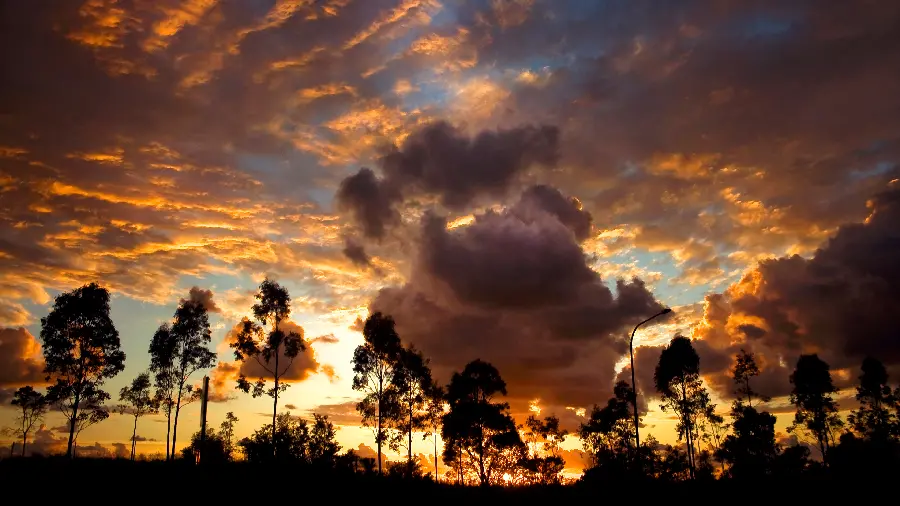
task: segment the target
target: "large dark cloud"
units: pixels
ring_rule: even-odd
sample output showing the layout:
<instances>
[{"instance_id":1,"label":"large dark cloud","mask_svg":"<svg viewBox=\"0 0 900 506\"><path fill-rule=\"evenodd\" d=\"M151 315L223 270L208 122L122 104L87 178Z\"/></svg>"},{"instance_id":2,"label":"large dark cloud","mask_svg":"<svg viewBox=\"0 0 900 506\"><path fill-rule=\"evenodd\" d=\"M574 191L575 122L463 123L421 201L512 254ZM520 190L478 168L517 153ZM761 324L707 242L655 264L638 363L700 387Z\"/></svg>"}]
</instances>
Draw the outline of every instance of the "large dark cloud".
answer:
<instances>
[{"instance_id":1,"label":"large dark cloud","mask_svg":"<svg viewBox=\"0 0 900 506\"><path fill-rule=\"evenodd\" d=\"M558 157L557 130L550 126L526 126L494 131L483 131L472 137L444 121L436 121L414 132L399 147L391 146L380 160L382 178L366 167L342 181L336 197L340 205L349 211L366 236L372 238L383 238L386 229L398 219L398 211L395 207L405 199L419 197L435 197L445 208L456 211L463 210L479 197L503 197L516 177L533 165L554 166Z\"/></svg>"},{"instance_id":2,"label":"large dark cloud","mask_svg":"<svg viewBox=\"0 0 900 506\"><path fill-rule=\"evenodd\" d=\"M598 3L592 6L539 2L525 23L515 27L484 24L475 29L489 32L491 44L481 49L482 57L514 69L541 55L550 62L537 85L528 82L516 87L498 111L510 111L496 122L545 121L561 126L562 165L577 170L557 175L556 185L579 194L601 227L617 224L662 226L681 242L700 239L725 250L755 254L814 249L839 224L864 217L864 199L899 175L900 137L896 111L900 110L900 98L890 91L900 86L900 8L892 2L871 2L864 9L844 2L791 2L703 1ZM720 254L717 264L686 265L710 274L747 264ZM565 65L553 65L564 56L570 58ZM797 187L804 187L803 198L798 198Z\"/></svg>"},{"instance_id":3,"label":"large dark cloud","mask_svg":"<svg viewBox=\"0 0 900 506\"><path fill-rule=\"evenodd\" d=\"M704 321L697 333L709 350L698 350L713 361L710 372L721 371L731 363L712 359L717 354L733 354L740 346L756 353L764 368L757 388L770 395L786 394L789 389L788 376L800 353L816 353L836 370L849 369L849 373L838 379L838 383L845 385L855 380L861 360L871 355L895 370L900 366L900 343L897 339L896 316L900 310L900 270L896 260L900 255L900 189L881 193L870 201L870 216L864 222L845 225L810 259L794 256L763 261L722 295L708 298ZM713 380L725 389L727 377Z\"/></svg>"},{"instance_id":4,"label":"large dark cloud","mask_svg":"<svg viewBox=\"0 0 900 506\"><path fill-rule=\"evenodd\" d=\"M423 218L421 238L407 285L382 290L370 305L370 309L394 316L401 338L416 345L430 358L440 380L447 381L451 371L460 369L469 361L478 358L494 363L507 381L510 393L519 407L538 397L542 405L558 412L565 406L585 406L608 398L615 374L614 365L628 347L618 336L621 329L659 310L659 305L640 279L616 281L615 294L588 265L573 231L558 219L559 207L544 212L535 206L526 214L520 211L532 199L527 191L525 198L508 210L478 215L473 223L447 230L445 220L432 214Z\"/></svg>"}]
</instances>

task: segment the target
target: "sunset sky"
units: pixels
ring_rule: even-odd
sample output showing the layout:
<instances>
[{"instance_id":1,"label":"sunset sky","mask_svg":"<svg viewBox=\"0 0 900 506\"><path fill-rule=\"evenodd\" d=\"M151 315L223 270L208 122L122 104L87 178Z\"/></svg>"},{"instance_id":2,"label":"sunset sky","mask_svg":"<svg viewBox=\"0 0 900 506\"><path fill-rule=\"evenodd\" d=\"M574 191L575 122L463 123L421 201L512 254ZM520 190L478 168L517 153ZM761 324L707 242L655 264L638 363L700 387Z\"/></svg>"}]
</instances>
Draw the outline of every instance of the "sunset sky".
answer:
<instances>
[{"instance_id":1,"label":"sunset sky","mask_svg":"<svg viewBox=\"0 0 900 506\"><path fill-rule=\"evenodd\" d=\"M734 395L726 372L737 349L754 350L763 366L758 389L776 397L770 404L781 432L790 421L788 377L800 353L816 352L831 365L841 387L852 387L863 357L871 353L900 374L900 3L891 1L411 0L11 0L0 6L0 396L5 405L18 385L41 385L40 322L61 292L95 280L112 290L112 315L127 355L125 371L105 385L112 395L149 365L148 341L184 297L209 301L216 352L210 422L217 427L228 410L239 416L238 436L248 435L271 416L271 399L254 399L233 389L239 368L228 346L228 333L250 311L256 286L268 275L290 289L294 322L304 328L309 350L295 362L280 410L330 415L344 449L375 445L354 411L351 356L361 339L354 323L372 308L394 315L401 338L426 352L440 381L477 357L495 364L507 382L512 410L522 422L530 408L557 414L571 430L592 403L605 403L627 359L627 335L635 323L669 305L675 313L638 334L638 387L649 395L659 346L678 332L694 338L706 379L724 413ZM131 437L131 419L117 415L81 434L79 447L99 445L111 452ZM164 452L165 424L161 416L141 420L139 453ZM647 433L674 443L674 423L645 395ZM64 440L56 412L38 436L47 449ZM199 407L191 404L182 415L179 442L198 429ZM15 411L0 407L0 427L12 422ZM432 454L431 441L422 441L415 452Z\"/></svg>"}]
</instances>

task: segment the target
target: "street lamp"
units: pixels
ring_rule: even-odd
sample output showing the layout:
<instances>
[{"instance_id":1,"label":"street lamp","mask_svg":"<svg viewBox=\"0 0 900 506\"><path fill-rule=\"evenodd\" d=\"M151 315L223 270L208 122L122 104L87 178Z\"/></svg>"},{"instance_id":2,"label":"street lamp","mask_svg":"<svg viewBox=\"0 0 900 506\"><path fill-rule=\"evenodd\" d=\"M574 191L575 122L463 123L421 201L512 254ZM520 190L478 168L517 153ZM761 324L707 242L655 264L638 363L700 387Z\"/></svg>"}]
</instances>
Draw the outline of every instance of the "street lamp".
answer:
<instances>
[{"instance_id":1,"label":"street lamp","mask_svg":"<svg viewBox=\"0 0 900 506\"><path fill-rule=\"evenodd\" d=\"M635 378L634 356L633 349L633 342L636 331L642 325L660 316L670 313L672 310L669 308L665 308L658 313L637 324L632 333L629 346L630 350L631 369L633 396L633 405L635 429L636 447L636 451L640 452L639 435L639 419L637 403L637 392Z\"/></svg>"}]
</instances>

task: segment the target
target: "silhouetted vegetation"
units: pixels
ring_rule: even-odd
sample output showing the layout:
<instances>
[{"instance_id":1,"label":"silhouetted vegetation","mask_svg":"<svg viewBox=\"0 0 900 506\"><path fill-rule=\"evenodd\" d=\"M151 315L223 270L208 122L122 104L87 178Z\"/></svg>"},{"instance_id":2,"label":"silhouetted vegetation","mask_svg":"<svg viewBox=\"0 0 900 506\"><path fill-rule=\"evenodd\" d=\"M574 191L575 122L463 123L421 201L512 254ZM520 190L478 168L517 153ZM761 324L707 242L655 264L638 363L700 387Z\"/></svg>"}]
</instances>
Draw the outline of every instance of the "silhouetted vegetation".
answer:
<instances>
[{"instance_id":1,"label":"silhouetted vegetation","mask_svg":"<svg viewBox=\"0 0 900 506\"><path fill-rule=\"evenodd\" d=\"M28 436L34 427L42 421L48 409L47 399L44 395L34 390L33 386L22 386L14 392L11 404L17 408L19 413L17 417L15 426L4 429L4 433L9 434L22 439L22 446L21 455L25 457L25 453Z\"/></svg>"},{"instance_id":2,"label":"silhouetted vegetation","mask_svg":"<svg viewBox=\"0 0 900 506\"><path fill-rule=\"evenodd\" d=\"M301 329L285 331L281 326L290 316L290 297L287 290L273 280L265 279L260 285L256 295L257 303L251 308L258 323L245 319L235 342L230 343L237 361L255 360L261 368L273 377L274 385L267 390L265 378L258 378L252 385L242 372L238 380L238 389L255 397L266 395L273 398L272 427L272 439L275 439L275 428L279 394L288 388L288 384L281 382L281 378L287 373L297 355L306 348ZM278 445L273 445L271 451L278 451Z\"/></svg>"},{"instance_id":3,"label":"silhouetted vegetation","mask_svg":"<svg viewBox=\"0 0 900 506\"><path fill-rule=\"evenodd\" d=\"M109 414L103 403L111 397L100 388L107 379L116 375L124 369L125 355L120 348L119 335L109 315L109 292L94 282L56 297L52 310L42 321L41 339L48 381L54 381L47 390L47 398L60 409L68 422L69 432L66 456L71 458L78 434L85 428L108 418Z\"/></svg>"},{"instance_id":4,"label":"silhouetted vegetation","mask_svg":"<svg viewBox=\"0 0 900 506\"><path fill-rule=\"evenodd\" d=\"M374 429L377 458L364 458L352 450L342 452L335 438L336 429L326 416L315 414L308 420L277 411L278 395L287 385L281 380L295 358L305 347L301 328L288 323L290 298L285 288L267 279L261 284L253 310L256 323L245 318L232 345L239 360L252 360L273 376L274 385L269 389L261 377L253 384L242 373L236 387L257 396L265 394L274 398L273 422L236 441L234 413L227 413L217 430L207 426L204 437L197 431L175 460L178 410L199 398L199 391L189 385L190 374L214 364L207 311L200 301L182 300L171 323L162 325L150 340L150 368L120 390L118 413L134 416L129 460L136 461L139 417L162 410L173 432L165 447L169 467L197 463L242 473L251 466L284 470L301 467L306 475L345 480L404 480L403 488L436 487L439 480L438 432L444 444L442 454L448 484L544 487L561 495L567 464L563 447L569 434L558 415L529 416L518 426L503 399L507 394L506 383L493 364L473 359L444 386L434 380L428 358L412 346L403 344L391 317L375 312L363 324L364 342L353 352L354 388L365 396L357 405L363 424ZM662 410L674 413L680 446L661 445L651 434L638 447L634 411L637 397L630 383L618 381L605 404L595 405L576 430L589 465L575 487L568 488L573 497L596 490L595 485L637 480L669 487L685 482L767 481L794 480L832 476L867 477L893 472L900 462L900 388L892 387L887 370L877 359L867 358L862 364L855 395L859 405L844 421L839 417L835 385L828 365L816 355L801 355L791 376L791 402L797 410L789 432L800 437L786 447L776 432L776 417L764 409L771 400L753 384L761 372L754 355L742 349L735 355L731 372L735 396L728 418L717 412L702 379L700 358L690 339L678 335L662 350L654 374L654 385L663 401ZM117 333L109 318L108 291L93 284L60 295L41 328L48 378L53 380L46 396L28 385L15 391L12 404L20 411L16 426L4 430L22 440L21 455L51 402L60 407L69 422L68 456L73 458L79 432L110 415L104 402L110 398L99 386L125 367ZM433 471L413 454L413 439L417 433L432 439L435 453ZM406 454L404 461L385 463L382 451L383 443ZM76 465L52 459L36 460L34 466ZM822 460L810 458L810 446Z\"/></svg>"},{"instance_id":5,"label":"silhouetted vegetation","mask_svg":"<svg viewBox=\"0 0 900 506\"><path fill-rule=\"evenodd\" d=\"M137 429L138 419L142 416L154 413L158 411L158 407L157 400L151 396L150 391L151 384L150 382L149 373L142 373L135 378L130 385L122 388L119 397L125 404L119 406L118 411L122 414L128 414L134 417L133 435L131 439L130 460L135 460Z\"/></svg>"}]
</instances>

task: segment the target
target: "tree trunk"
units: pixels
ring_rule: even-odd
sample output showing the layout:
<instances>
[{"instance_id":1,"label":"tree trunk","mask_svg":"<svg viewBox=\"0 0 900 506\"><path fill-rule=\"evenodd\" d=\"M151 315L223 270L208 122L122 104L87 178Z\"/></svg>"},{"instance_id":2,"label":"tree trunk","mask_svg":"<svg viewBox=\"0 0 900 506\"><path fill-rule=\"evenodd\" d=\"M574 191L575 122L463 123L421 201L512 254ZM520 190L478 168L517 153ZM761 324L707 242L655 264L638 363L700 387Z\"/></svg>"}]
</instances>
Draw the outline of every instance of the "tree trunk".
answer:
<instances>
[{"instance_id":1,"label":"tree trunk","mask_svg":"<svg viewBox=\"0 0 900 506\"><path fill-rule=\"evenodd\" d=\"M438 473L438 467L437 444L437 438L436 431L433 436L434 444L434 452L435 474L435 479L438 483L440 481Z\"/></svg>"},{"instance_id":2,"label":"tree trunk","mask_svg":"<svg viewBox=\"0 0 900 506\"><path fill-rule=\"evenodd\" d=\"M169 404L166 416L167 416L167 429L166 452L166 461L170 460L170 452L171 430L172 408L171 401L167 401Z\"/></svg>"},{"instance_id":3,"label":"tree trunk","mask_svg":"<svg viewBox=\"0 0 900 506\"><path fill-rule=\"evenodd\" d=\"M27 438L27 431L23 433L23 443L21 455L23 457L25 457L26 446ZM12 455L12 450L11 452L11 457Z\"/></svg>"},{"instance_id":4,"label":"tree trunk","mask_svg":"<svg viewBox=\"0 0 900 506\"><path fill-rule=\"evenodd\" d=\"M382 407L383 385L383 378L379 376L378 385L378 408L376 430L376 444L377 448L378 470L380 476L382 473Z\"/></svg>"},{"instance_id":5,"label":"tree trunk","mask_svg":"<svg viewBox=\"0 0 900 506\"><path fill-rule=\"evenodd\" d=\"M408 463L410 474L412 474L412 442L413 422L412 409L410 409L409 423L408 446Z\"/></svg>"},{"instance_id":6,"label":"tree trunk","mask_svg":"<svg viewBox=\"0 0 900 506\"><path fill-rule=\"evenodd\" d=\"M138 418L136 414L134 421L133 435L132 439L131 452L131 459L132 463L135 459L136 443L136 430Z\"/></svg>"},{"instance_id":7,"label":"tree trunk","mask_svg":"<svg viewBox=\"0 0 900 506\"><path fill-rule=\"evenodd\" d=\"M278 399L279 377L279 350L276 346L275 351L274 387L274 400L273 405L272 428L273 459L273 460L277 457L276 442L276 429L277 407Z\"/></svg>"},{"instance_id":8,"label":"tree trunk","mask_svg":"<svg viewBox=\"0 0 900 506\"><path fill-rule=\"evenodd\" d=\"M180 412L180 404L182 395L183 387L183 381L180 386L175 407L175 411L174 424L172 430L172 435L171 454L170 459L175 460L176 453L177 429L178 420Z\"/></svg>"},{"instance_id":9,"label":"tree trunk","mask_svg":"<svg viewBox=\"0 0 900 506\"><path fill-rule=\"evenodd\" d=\"M70 423L70 431L68 440L67 451L67 458L72 459L74 458L73 448L74 436L78 410L80 399L81 390L77 390L75 394L74 403L71 416Z\"/></svg>"}]
</instances>

